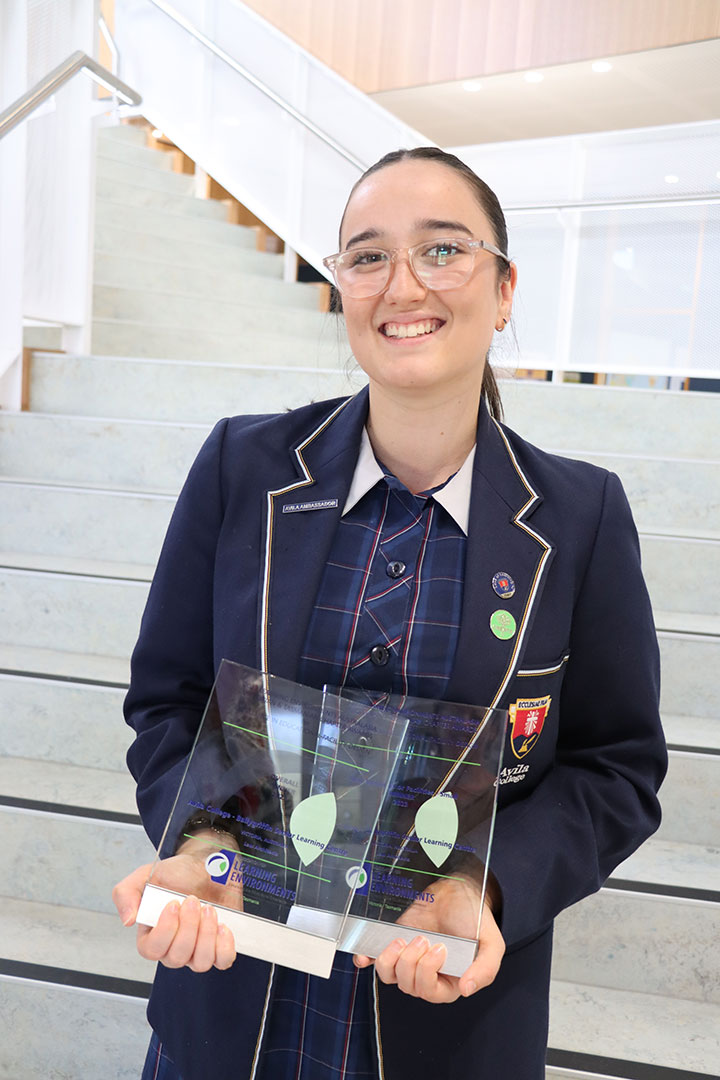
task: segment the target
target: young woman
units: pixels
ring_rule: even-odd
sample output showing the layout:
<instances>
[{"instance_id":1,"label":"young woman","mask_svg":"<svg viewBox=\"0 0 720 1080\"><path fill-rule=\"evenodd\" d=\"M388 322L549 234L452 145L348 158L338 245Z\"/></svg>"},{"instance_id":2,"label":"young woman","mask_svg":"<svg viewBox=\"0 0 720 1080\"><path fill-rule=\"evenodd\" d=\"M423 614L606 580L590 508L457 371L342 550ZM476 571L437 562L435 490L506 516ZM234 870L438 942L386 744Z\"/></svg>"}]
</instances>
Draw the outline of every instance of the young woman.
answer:
<instances>
[{"instance_id":1,"label":"young woman","mask_svg":"<svg viewBox=\"0 0 720 1080\"><path fill-rule=\"evenodd\" d=\"M476 960L460 979L439 974L445 954L422 935L402 934L376 959L340 956L327 982L236 955L229 932L194 899L167 908L155 929L138 928L140 954L160 962L149 1008L153 1037L144 1076L190 1080L323 1080L358 1077L423 1080L438 1076L543 1078L553 918L560 910L600 887L613 868L658 827L657 790L667 764L658 713L658 653L634 525L618 478L591 465L547 455L500 425L499 395L487 358L493 337L510 319L516 277L501 209L492 191L458 159L432 147L389 154L364 174L350 195L341 226L339 255L330 257L355 358L368 376L369 387L352 398L320 403L278 415L220 421L200 453L178 502L152 587L135 655L125 714L138 735L129 755L144 824L156 844L176 790L166 774L188 751L222 657L311 685L349 685L516 710L508 735L491 866L492 877ZM141 868L118 885L113 896L125 924L133 923L148 868ZM439 888L428 929L459 933L457 893ZM536 704L532 734L520 719L527 701ZM283 514L283 505L306 502L326 507Z\"/></svg>"}]
</instances>

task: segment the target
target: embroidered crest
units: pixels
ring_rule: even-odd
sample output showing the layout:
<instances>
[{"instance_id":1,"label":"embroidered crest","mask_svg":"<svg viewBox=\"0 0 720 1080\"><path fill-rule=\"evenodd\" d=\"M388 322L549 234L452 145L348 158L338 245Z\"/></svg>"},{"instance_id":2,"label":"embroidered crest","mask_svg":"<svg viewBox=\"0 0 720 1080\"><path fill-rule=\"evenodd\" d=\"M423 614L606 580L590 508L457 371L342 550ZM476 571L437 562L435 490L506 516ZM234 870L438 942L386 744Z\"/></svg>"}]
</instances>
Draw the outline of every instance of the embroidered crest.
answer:
<instances>
[{"instance_id":1,"label":"embroidered crest","mask_svg":"<svg viewBox=\"0 0 720 1080\"><path fill-rule=\"evenodd\" d=\"M509 714L511 722L511 744L514 755L518 758L524 757L534 746L541 734L551 701L550 695L539 698L529 699L519 699L509 707Z\"/></svg>"}]
</instances>

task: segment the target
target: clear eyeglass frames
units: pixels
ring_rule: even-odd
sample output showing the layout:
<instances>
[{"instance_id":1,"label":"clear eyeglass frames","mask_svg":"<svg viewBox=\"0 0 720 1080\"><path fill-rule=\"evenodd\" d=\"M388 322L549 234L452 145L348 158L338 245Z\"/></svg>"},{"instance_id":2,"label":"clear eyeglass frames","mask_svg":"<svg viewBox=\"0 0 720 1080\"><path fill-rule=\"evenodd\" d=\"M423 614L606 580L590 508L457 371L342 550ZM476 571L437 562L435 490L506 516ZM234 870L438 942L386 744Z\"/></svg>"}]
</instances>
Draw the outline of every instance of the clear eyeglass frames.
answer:
<instances>
[{"instance_id":1,"label":"clear eyeglass frames","mask_svg":"<svg viewBox=\"0 0 720 1080\"><path fill-rule=\"evenodd\" d=\"M324 258L323 263L332 273L337 287L341 294L352 299L362 299L381 294L388 287L398 255L406 254L413 273L426 288L435 291L449 290L463 285L471 276L475 263L476 254L481 251L494 255L510 265L510 259L494 245L484 241L464 237L434 239L410 247L389 250L371 247L358 247Z\"/></svg>"}]
</instances>

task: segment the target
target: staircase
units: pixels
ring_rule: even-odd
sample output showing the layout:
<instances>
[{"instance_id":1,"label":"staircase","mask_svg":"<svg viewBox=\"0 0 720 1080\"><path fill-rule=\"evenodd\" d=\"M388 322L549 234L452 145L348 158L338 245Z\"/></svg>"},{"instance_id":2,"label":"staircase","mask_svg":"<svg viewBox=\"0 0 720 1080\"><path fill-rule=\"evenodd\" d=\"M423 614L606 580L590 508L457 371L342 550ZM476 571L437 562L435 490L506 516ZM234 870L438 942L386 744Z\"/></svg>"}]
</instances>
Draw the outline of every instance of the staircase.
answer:
<instances>
[{"instance_id":1,"label":"staircase","mask_svg":"<svg viewBox=\"0 0 720 1080\"><path fill-rule=\"evenodd\" d=\"M149 1036L144 1014L152 968L134 953L134 935L120 927L109 895L115 879L153 855L136 816L133 785L123 763L129 736L120 713L130 654L157 554L178 489L206 432L220 415L272 411L358 389L343 372L349 352L332 316L319 313L316 286L282 282L282 257L255 251L255 231L226 223L223 205L192 197L194 178L172 172L170 156L146 148L141 130L122 127L103 131L99 140L92 357L35 352L31 370L31 412L0 415L0 811L4 841L0 853L0 1007L6 1028L0 1050L0 1078L137 1079ZM504 387L508 423L540 445L613 468L623 479L641 531L644 563L655 606L664 666L663 715L672 749L662 830L619 869L607 888L558 919L548 1077L679 1080L720 1074L720 869L718 864L720 744L716 683L720 669L720 452L717 445L718 396L511 383Z\"/></svg>"}]
</instances>

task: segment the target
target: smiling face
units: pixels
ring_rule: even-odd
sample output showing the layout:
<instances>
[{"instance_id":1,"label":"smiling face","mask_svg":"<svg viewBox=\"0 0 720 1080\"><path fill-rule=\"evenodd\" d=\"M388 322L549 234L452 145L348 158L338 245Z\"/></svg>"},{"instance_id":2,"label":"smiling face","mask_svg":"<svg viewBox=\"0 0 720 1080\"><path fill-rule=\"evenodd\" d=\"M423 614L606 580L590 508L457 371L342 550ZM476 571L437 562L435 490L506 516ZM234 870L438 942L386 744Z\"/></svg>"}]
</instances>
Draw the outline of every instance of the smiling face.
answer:
<instances>
[{"instance_id":1,"label":"smiling face","mask_svg":"<svg viewBox=\"0 0 720 1080\"><path fill-rule=\"evenodd\" d=\"M387 290L379 296L361 299L342 298L349 339L356 359L370 379L371 390L443 396L469 394L479 396L485 361L494 331L510 315L515 278L514 266L510 280L504 280L498 258L480 250L469 281L455 289L432 292L414 276L405 255L398 255ZM404 248L435 239L466 236L496 244L492 227L469 183L451 167L433 161L406 159L371 173L352 194L343 219L341 238L342 250L371 246L386 249Z\"/></svg>"}]
</instances>

